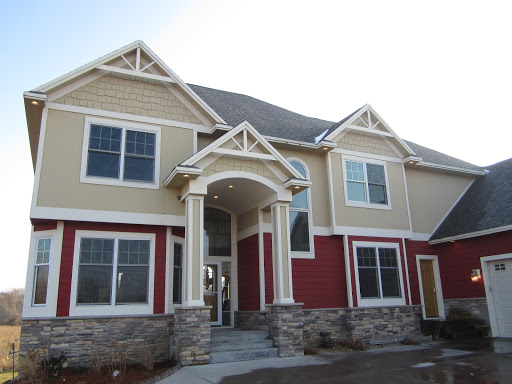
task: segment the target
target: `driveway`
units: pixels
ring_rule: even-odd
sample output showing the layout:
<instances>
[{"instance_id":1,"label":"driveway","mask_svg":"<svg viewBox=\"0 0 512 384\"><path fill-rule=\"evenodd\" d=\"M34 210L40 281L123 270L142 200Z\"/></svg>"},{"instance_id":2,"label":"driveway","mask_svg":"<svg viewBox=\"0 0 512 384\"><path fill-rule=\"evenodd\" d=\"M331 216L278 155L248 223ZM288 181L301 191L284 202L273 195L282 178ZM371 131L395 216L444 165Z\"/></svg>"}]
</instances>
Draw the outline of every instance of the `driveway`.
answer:
<instances>
[{"instance_id":1,"label":"driveway","mask_svg":"<svg viewBox=\"0 0 512 384\"><path fill-rule=\"evenodd\" d=\"M184 368L159 383L164 384L204 384L211 383L226 384L315 383L322 384L341 383L345 384L378 383L512 383L512 339L485 339L461 344L445 343L434 343L415 346L399 346L378 348L363 352L348 352L335 354L258 360L242 362L217 364Z\"/></svg>"}]
</instances>

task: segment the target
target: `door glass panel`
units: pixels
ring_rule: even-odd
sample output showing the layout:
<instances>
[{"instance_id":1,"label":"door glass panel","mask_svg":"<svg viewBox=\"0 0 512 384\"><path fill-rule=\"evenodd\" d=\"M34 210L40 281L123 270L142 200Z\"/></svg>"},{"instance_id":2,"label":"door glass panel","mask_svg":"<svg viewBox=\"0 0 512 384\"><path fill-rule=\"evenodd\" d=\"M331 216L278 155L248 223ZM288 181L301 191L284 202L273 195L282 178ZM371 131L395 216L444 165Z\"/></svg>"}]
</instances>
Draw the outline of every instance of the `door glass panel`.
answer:
<instances>
[{"instance_id":1,"label":"door glass panel","mask_svg":"<svg viewBox=\"0 0 512 384\"><path fill-rule=\"evenodd\" d=\"M218 309L218 287L217 276L218 266L213 264L207 264L203 266L203 278L204 300L206 306L211 306L210 315L210 322L219 322Z\"/></svg>"}]
</instances>

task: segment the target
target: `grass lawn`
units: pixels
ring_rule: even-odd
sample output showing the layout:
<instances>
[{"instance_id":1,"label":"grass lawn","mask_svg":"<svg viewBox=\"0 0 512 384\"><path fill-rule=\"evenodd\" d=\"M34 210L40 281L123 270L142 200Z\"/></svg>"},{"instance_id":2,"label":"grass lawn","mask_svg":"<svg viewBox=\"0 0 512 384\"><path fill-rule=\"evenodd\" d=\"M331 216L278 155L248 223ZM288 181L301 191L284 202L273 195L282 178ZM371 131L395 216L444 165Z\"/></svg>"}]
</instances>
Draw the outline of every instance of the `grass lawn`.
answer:
<instances>
[{"instance_id":1,"label":"grass lawn","mask_svg":"<svg viewBox=\"0 0 512 384\"><path fill-rule=\"evenodd\" d=\"M2 383L13 378L12 373L13 372L0 372L0 383ZM15 377L17 376L18 372L15 372Z\"/></svg>"}]
</instances>

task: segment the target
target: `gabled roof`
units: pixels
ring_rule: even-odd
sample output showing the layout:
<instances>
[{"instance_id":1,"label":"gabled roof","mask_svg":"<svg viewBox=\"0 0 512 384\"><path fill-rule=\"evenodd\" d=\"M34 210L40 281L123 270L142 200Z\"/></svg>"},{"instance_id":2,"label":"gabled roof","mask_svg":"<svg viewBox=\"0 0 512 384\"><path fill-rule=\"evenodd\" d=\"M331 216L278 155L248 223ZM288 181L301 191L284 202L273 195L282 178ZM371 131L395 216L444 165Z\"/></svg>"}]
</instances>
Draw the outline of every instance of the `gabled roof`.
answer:
<instances>
[{"instance_id":1,"label":"gabled roof","mask_svg":"<svg viewBox=\"0 0 512 384\"><path fill-rule=\"evenodd\" d=\"M512 158L487 167L488 174L475 180L468 190L449 214L430 239L430 243L436 243L503 231L512 229L512 200L511 196L512 186Z\"/></svg>"},{"instance_id":2,"label":"gabled roof","mask_svg":"<svg viewBox=\"0 0 512 384\"><path fill-rule=\"evenodd\" d=\"M246 120L262 134L266 136L288 139L310 143L315 143L315 137L331 127L335 123L328 121L305 116L245 95L189 84L190 88L209 105L230 125L234 127Z\"/></svg>"}]
</instances>

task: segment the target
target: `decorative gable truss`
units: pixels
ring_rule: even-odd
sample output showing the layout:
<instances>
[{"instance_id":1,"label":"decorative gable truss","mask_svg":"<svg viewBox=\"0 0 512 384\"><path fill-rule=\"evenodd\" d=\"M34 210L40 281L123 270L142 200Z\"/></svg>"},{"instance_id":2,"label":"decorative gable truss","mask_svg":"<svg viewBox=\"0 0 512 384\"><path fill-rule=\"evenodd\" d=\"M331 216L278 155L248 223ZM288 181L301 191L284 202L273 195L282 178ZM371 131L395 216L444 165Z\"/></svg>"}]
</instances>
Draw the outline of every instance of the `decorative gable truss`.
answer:
<instances>
[{"instance_id":1,"label":"decorative gable truss","mask_svg":"<svg viewBox=\"0 0 512 384\"><path fill-rule=\"evenodd\" d=\"M77 69L37 88L32 92L27 92L25 96L29 97L33 94L46 94L46 102L53 103L79 89L107 75L129 80L139 80L162 86L184 105L199 119L198 123L212 128L206 130L209 132L217 127L229 128L224 120L209 106L154 53L141 41L136 41Z\"/></svg>"},{"instance_id":2,"label":"decorative gable truss","mask_svg":"<svg viewBox=\"0 0 512 384\"><path fill-rule=\"evenodd\" d=\"M399 157L403 162L410 161L419 161L421 160L414 152L390 127L377 113L368 103L333 131L325 136L322 140L329 140L338 143L338 146L349 151L367 151L376 155L388 157ZM365 149L358 149L364 146L368 147ZM362 143L359 145L358 140Z\"/></svg>"},{"instance_id":3,"label":"decorative gable truss","mask_svg":"<svg viewBox=\"0 0 512 384\"><path fill-rule=\"evenodd\" d=\"M214 173L225 171L242 170L249 171L264 177L278 185L288 189L292 189L293 193L297 193L310 186L311 182L305 179L249 122L245 121L182 163L174 169L164 182L165 187L181 187L189 180L203 176L207 177ZM231 158L235 161L225 161Z\"/></svg>"}]
</instances>

